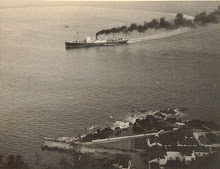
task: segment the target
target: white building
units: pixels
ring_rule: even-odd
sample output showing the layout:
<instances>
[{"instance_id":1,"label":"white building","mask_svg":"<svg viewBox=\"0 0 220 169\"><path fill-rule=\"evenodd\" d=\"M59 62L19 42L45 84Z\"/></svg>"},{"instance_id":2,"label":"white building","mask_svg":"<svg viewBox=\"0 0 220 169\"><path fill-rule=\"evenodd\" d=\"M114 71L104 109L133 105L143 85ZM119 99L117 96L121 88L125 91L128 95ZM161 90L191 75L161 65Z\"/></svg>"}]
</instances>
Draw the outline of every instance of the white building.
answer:
<instances>
[{"instance_id":1,"label":"white building","mask_svg":"<svg viewBox=\"0 0 220 169\"><path fill-rule=\"evenodd\" d=\"M133 167L131 160L120 161L120 159L117 163L113 163L113 167L121 169L132 169Z\"/></svg>"},{"instance_id":2,"label":"white building","mask_svg":"<svg viewBox=\"0 0 220 169\"><path fill-rule=\"evenodd\" d=\"M179 161L177 160L182 161L183 159L181 152L180 152L176 150L169 151L171 150L167 151L167 160L170 161Z\"/></svg>"},{"instance_id":3,"label":"white building","mask_svg":"<svg viewBox=\"0 0 220 169\"><path fill-rule=\"evenodd\" d=\"M150 169L151 164L154 163L158 164L162 169L167 163L167 156L165 148L159 145L155 145L151 147L150 146L148 158L149 166Z\"/></svg>"},{"instance_id":4,"label":"white building","mask_svg":"<svg viewBox=\"0 0 220 169\"><path fill-rule=\"evenodd\" d=\"M196 159L196 155L194 150L190 147L166 147L167 151L166 154L167 152L167 161L179 161L187 163L189 163L194 160Z\"/></svg>"},{"instance_id":5,"label":"white building","mask_svg":"<svg viewBox=\"0 0 220 169\"><path fill-rule=\"evenodd\" d=\"M209 155L212 154L212 151L210 147L199 147L195 149L195 153L197 157L204 157Z\"/></svg>"},{"instance_id":6,"label":"white building","mask_svg":"<svg viewBox=\"0 0 220 169\"><path fill-rule=\"evenodd\" d=\"M196 155L194 149L192 152L188 152L185 154L183 154L183 161L187 164L195 160L196 159Z\"/></svg>"},{"instance_id":7,"label":"white building","mask_svg":"<svg viewBox=\"0 0 220 169\"><path fill-rule=\"evenodd\" d=\"M149 161L149 169L152 162L153 163L157 163L160 167L161 169L165 167L167 163L167 157L168 156L164 155L163 156L153 159Z\"/></svg>"}]
</instances>

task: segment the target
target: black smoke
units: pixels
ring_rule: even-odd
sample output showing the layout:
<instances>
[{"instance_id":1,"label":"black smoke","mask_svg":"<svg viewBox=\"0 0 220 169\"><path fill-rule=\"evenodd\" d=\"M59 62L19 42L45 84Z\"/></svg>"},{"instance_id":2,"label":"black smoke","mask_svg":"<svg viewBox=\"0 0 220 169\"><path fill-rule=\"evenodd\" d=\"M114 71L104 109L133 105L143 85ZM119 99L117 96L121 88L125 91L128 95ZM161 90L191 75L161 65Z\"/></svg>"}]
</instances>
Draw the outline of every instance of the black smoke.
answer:
<instances>
[{"instance_id":1,"label":"black smoke","mask_svg":"<svg viewBox=\"0 0 220 169\"><path fill-rule=\"evenodd\" d=\"M162 29L160 28L169 29L175 29L181 26L193 26L192 21L187 19L183 18L183 14L179 13L174 20L174 22L168 21L167 21L165 17L160 18L159 20L155 19L154 19L149 22L144 22L144 24L142 25L138 25L135 23L131 23L130 26L123 26L115 28L115 27L110 29L102 30L98 32L97 31L96 37L102 34L109 35L107 34L113 33L111 34L120 33L126 33L135 31L142 32L142 33L149 29Z\"/></svg>"},{"instance_id":2,"label":"black smoke","mask_svg":"<svg viewBox=\"0 0 220 169\"><path fill-rule=\"evenodd\" d=\"M182 13L178 13L176 16L176 18L174 20L174 24L175 28L184 27L195 27L195 25L192 20L184 18Z\"/></svg>"},{"instance_id":3,"label":"black smoke","mask_svg":"<svg viewBox=\"0 0 220 169\"><path fill-rule=\"evenodd\" d=\"M143 25L139 25L135 23L131 23L130 26L126 26L116 27L109 29L102 30L96 33L96 39L99 35L106 34L104 35L119 33L126 33L134 31L138 31L138 32L142 33L149 29L161 29L161 28L170 30L177 29L180 27L185 27L196 28L196 25L212 23L219 23L218 18L220 14L220 5L217 10L208 14L206 12L202 12L196 15L193 20L185 18L184 19L184 15L182 13L178 13L175 18L174 20L168 21L167 21L165 17L160 18L159 20L155 19L154 19L149 22L147 22L145 21Z\"/></svg>"},{"instance_id":4,"label":"black smoke","mask_svg":"<svg viewBox=\"0 0 220 169\"><path fill-rule=\"evenodd\" d=\"M220 11L216 11L208 14L206 12L202 12L202 13L196 15L194 21L195 23L202 24L213 23L217 23L218 21L218 19L216 15L218 15Z\"/></svg>"},{"instance_id":5,"label":"black smoke","mask_svg":"<svg viewBox=\"0 0 220 169\"><path fill-rule=\"evenodd\" d=\"M102 30L96 33L96 37L102 34L106 34L107 35L111 33L114 33L112 34L117 33L124 32L129 28L126 26L123 26L119 27L115 28L115 27L110 29Z\"/></svg>"}]
</instances>

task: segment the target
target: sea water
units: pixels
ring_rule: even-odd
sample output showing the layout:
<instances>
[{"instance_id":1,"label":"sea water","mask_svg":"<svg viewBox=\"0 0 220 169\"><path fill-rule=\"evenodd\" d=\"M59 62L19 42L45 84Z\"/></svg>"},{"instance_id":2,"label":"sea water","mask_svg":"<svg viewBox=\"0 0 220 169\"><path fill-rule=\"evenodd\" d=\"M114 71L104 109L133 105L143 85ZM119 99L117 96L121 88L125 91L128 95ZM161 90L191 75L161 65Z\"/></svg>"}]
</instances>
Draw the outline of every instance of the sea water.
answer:
<instances>
[{"instance_id":1,"label":"sea water","mask_svg":"<svg viewBox=\"0 0 220 169\"><path fill-rule=\"evenodd\" d=\"M190 118L195 118L205 120L215 120L220 118L217 96L219 84L219 57L220 25L216 24L190 30L183 28L175 31L157 30L150 30L142 34L137 33L114 35L119 37L124 36L130 37L133 41L127 45L88 48L65 50L64 40L75 40L78 31L82 40L85 36L94 37L97 31L123 25L129 25L133 22L140 23L165 16L168 20L175 16L176 12L184 12L188 15L193 15L204 10L210 11L217 8L218 3L185 2L182 6L178 3L161 4L152 2L141 2L141 4L120 4L102 5L85 4L77 5L63 5L16 7L5 7L0 9L0 144L0 154L21 154L27 162L35 161L35 153L42 154L40 146L44 137L58 138L64 136L72 136L85 133L85 129L94 125L103 126L115 119L121 119L126 116L128 112L142 108L149 110L155 110L171 108L187 108L186 115ZM110 39L113 35L108 35Z\"/></svg>"}]
</instances>

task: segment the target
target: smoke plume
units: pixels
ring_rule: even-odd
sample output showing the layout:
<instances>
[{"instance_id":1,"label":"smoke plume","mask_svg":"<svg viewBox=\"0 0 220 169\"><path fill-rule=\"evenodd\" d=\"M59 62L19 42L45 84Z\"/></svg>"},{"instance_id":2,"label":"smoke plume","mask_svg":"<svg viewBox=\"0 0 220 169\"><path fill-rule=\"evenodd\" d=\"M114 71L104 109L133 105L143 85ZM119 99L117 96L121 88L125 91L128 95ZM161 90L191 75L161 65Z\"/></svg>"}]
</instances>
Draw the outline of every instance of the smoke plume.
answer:
<instances>
[{"instance_id":1,"label":"smoke plume","mask_svg":"<svg viewBox=\"0 0 220 169\"><path fill-rule=\"evenodd\" d=\"M177 29L180 27L185 27L196 28L197 25L212 23L218 23L218 17L220 14L220 5L217 10L208 14L206 12L202 12L196 15L193 20L187 19L183 17L185 16L181 13L178 13L175 18L175 19L171 21L167 21L165 17L160 18L159 20L155 19L154 19L149 22L147 22L145 21L143 25L138 25L135 23L131 23L131 25L129 26L114 27L110 29L108 29L102 30L96 33L96 39L99 35L106 34L104 35L119 33L126 33L134 31L138 31L138 32L142 33L149 29L161 29L161 28L170 30Z\"/></svg>"}]
</instances>

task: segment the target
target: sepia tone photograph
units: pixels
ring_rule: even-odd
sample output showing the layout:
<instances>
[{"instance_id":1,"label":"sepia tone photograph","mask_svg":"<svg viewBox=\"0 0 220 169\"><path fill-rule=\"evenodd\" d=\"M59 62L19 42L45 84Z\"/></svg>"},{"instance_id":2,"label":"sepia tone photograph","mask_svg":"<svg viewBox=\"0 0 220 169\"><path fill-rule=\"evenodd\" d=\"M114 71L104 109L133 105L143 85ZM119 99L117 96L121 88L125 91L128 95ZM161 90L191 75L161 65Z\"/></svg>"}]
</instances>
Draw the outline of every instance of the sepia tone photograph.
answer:
<instances>
[{"instance_id":1,"label":"sepia tone photograph","mask_svg":"<svg viewBox=\"0 0 220 169\"><path fill-rule=\"evenodd\" d=\"M46 0L0 0L0 169L220 169L220 105L219 101L220 69L220 1L122 1L112 0L108 1Z\"/></svg>"}]
</instances>

